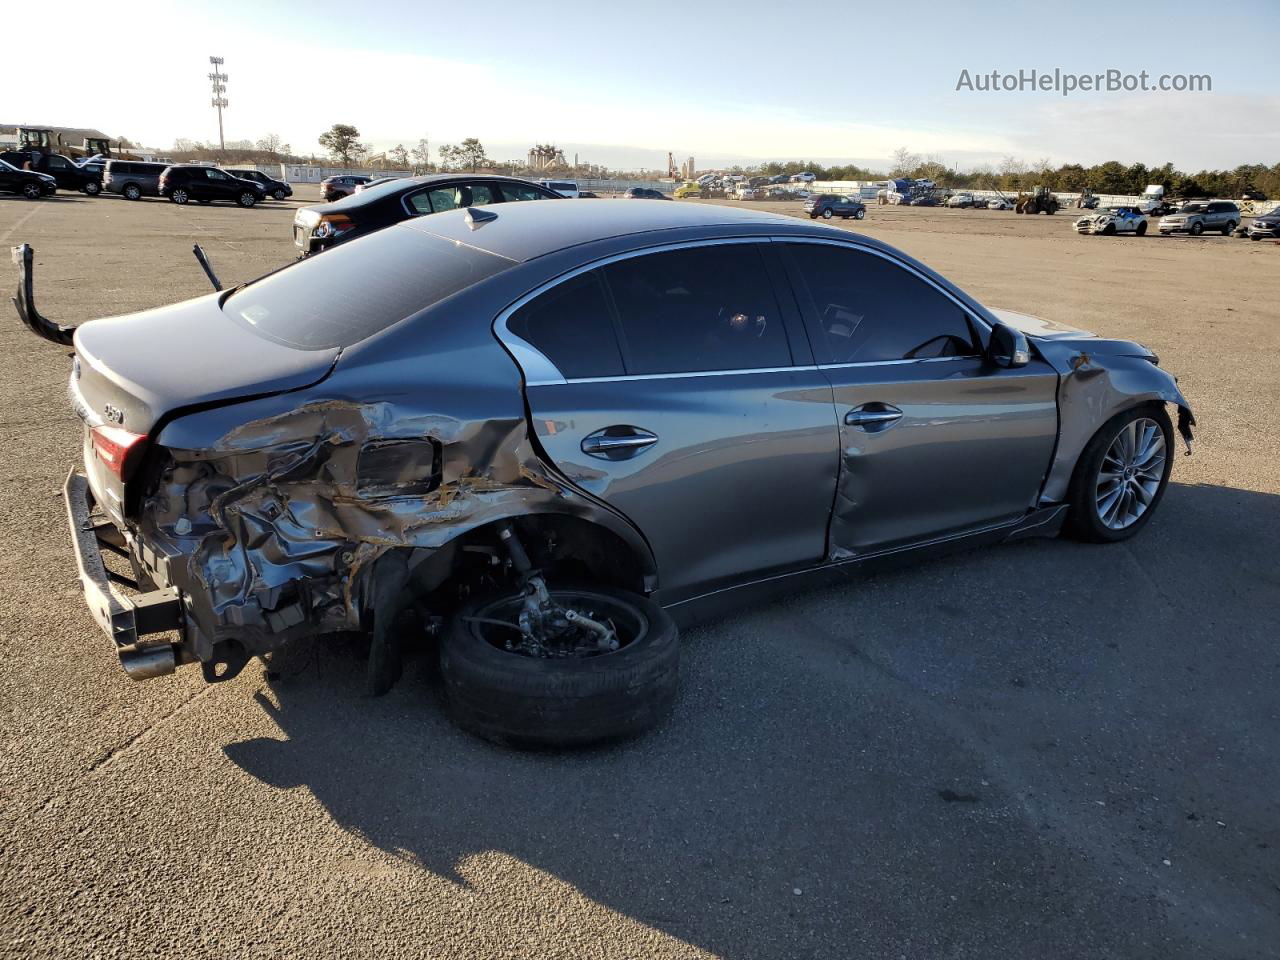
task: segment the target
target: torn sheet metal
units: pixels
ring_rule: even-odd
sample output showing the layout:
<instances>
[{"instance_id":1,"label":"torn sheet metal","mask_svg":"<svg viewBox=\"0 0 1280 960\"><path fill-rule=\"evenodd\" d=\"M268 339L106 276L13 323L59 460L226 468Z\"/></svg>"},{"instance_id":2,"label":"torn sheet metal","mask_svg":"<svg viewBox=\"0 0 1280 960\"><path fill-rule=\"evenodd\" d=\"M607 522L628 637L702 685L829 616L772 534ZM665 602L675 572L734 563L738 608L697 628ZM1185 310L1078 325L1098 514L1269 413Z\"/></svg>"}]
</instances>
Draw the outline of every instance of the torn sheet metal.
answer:
<instances>
[{"instance_id":1,"label":"torn sheet metal","mask_svg":"<svg viewBox=\"0 0 1280 960\"><path fill-rule=\"evenodd\" d=\"M184 589L205 642L212 644L224 631L248 646L269 649L291 633L359 629L367 577L361 576L381 554L392 548L434 548L493 519L552 510L586 512L572 491L543 467L529 442L523 418L465 422L441 416L397 413L390 404L321 401L235 427L209 449L171 451L173 459L143 508L143 538L170 555L168 576Z\"/></svg>"}]
</instances>

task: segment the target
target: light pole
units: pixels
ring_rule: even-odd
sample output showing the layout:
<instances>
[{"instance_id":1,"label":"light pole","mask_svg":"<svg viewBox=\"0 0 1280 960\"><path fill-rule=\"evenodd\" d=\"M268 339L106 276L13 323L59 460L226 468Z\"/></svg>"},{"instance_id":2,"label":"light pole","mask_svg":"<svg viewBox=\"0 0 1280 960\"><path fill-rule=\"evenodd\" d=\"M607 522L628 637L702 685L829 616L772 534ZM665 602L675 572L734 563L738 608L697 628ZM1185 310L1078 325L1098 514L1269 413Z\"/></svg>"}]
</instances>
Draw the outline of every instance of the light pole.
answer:
<instances>
[{"instance_id":1,"label":"light pole","mask_svg":"<svg viewBox=\"0 0 1280 960\"><path fill-rule=\"evenodd\" d=\"M218 115L220 151L225 153L225 145L223 127L222 110L230 104L225 96L228 76L218 69L224 64L224 57L209 56L209 62L214 68L208 77L212 84L212 96L211 104L217 109Z\"/></svg>"}]
</instances>

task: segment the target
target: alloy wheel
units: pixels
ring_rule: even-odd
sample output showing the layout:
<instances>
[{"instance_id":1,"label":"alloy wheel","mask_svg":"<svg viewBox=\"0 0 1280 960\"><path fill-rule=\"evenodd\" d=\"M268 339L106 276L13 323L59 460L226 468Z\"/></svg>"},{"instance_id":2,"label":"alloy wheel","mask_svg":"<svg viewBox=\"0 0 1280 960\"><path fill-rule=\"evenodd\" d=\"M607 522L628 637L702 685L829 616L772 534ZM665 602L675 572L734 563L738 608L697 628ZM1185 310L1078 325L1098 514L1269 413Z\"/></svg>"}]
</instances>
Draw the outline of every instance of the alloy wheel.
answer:
<instances>
[{"instance_id":1,"label":"alloy wheel","mask_svg":"<svg viewBox=\"0 0 1280 960\"><path fill-rule=\"evenodd\" d=\"M1124 425L1112 442L1102 460L1095 485L1095 500L1098 517L1105 526L1113 530L1125 530L1142 517L1154 500L1163 482L1166 453L1164 433L1159 425L1149 418L1138 418Z\"/></svg>"}]
</instances>

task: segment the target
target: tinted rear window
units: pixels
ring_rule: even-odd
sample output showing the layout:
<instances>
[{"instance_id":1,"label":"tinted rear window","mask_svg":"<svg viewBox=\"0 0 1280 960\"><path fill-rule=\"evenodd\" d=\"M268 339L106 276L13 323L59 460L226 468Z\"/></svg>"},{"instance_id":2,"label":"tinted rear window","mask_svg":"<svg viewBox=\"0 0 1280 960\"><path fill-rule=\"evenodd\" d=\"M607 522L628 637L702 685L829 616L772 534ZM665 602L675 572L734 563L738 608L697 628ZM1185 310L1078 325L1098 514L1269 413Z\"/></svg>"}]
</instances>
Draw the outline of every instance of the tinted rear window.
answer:
<instances>
[{"instance_id":1,"label":"tinted rear window","mask_svg":"<svg viewBox=\"0 0 1280 960\"><path fill-rule=\"evenodd\" d=\"M507 268L512 261L410 229L393 227L350 242L276 272L232 294L223 304L223 311L235 321L270 340L301 349L325 349L352 345L423 309Z\"/></svg>"}]
</instances>

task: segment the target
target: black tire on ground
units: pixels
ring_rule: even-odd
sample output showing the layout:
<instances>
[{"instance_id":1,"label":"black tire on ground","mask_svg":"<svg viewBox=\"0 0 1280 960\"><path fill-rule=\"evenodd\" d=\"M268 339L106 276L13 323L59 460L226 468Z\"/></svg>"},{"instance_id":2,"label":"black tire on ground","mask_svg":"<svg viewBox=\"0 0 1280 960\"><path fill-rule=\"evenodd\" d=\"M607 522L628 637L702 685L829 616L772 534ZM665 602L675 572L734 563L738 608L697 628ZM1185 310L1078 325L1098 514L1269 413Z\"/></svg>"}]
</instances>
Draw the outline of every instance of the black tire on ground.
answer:
<instances>
[{"instance_id":1,"label":"black tire on ground","mask_svg":"<svg viewBox=\"0 0 1280 960\"><path fill-rule=\"evenodd\" d=\"M101 184L96 181L87 181L84 186L84 192L90 196L97 196L101 190Z\"/></svg>"},{"instance_id":2,"label":"black tire on ground","mask_svg":"<svg viewBox=\"0 0 1280 960\"><path fill-rule=\"evenodd\" d=\"M1142 529L1156 511L1167 488L1173 460L1174 443L1172 422L1164 405L1158 402L1151 402L1122 411L1104 424L1084 448L1074 471L1068 495L1069 510L1063 532L1072 538L1097 543L1117 542L1132 537ZM1160 485L1146 511L1129 526L1119 531L1106 526L1099 516L1096 501L1097 478L1105 454L1122 429L1132 421L1141 418L1150 419L1158 425L1164 436L1165 450Z\"/></svg>"},{"instance_id":3,"label":"black tire on ground","mask_svg":"<svg viewBox=\"0 0 1280 960\"><path fill-rule=\"evenodd\" d=\"M238 196L237 200L238 204L244 208L252 208L256 202L256 195L249 191L244 191Z\"/></svg>"},{"instance_id":4,"label":"black tire on ground","mask_svg":"<svg viewBox=\"0 0 1280 960\"><path fill-rule=\"evenodd\" d=\"M1145 221L1140 223L1136 229L1136 236L1143 236L1146 234L1148 226Z\"/></svg>"},{"instance_id":5,"label":"black tire on ground","mask_svg":"<svg viewBox=\"0 0 1280 960\"><path fill-rule=\"evenodd\" d=\"M853 217L858 220L861 220L865 218L865 207L856 211Z\"/></svg>"},{"instance_id":6,"label":"black tire on ground","mask_svg":"<svg viewBox=\"0 0 1280 960\"><path fill-rule=\"evenodd\" d=\"M483 626L465 618L480 616L509 597L490 597L468 603L451 622L441 642L440 661L448 712L456 725L490 741L523 748L572 747L633 736L655 725L668 714L674 701L678 677L679 633L669 615L650 599L608 586L552 588L551 595L587 605L609 603L626 611L641 625L637 638L614 652L586 658L540 659L509 652L489 642L482 632Z\"/></svg>"},{"instance_id":7,"label":"black tire on ground","mask_svg":"<svg viewBox=\"0 0 1280 960\"><path fill-rule=\"evenodd\" d=\"M829 219L833 218L834 214L833 210L831 208L827 208L822 212L822 217L829 220Z\"/></svg>"},{"instance_id":8,"label":"black tire on ground","mask_svg":"<svg viewBox=\"0 0 1280 960\"><path fill-rule=\"evenodd\" d=\"M31 200L40 199L43 195L43 190L39 183L27 182L22 185L21 192L24 198Z\"/></svg>"},{"instance_id":9,"label":"black tire on ground","mask_svg":"<svg viewBox=\"0 0 1280 960\"><path fill-rule=\"evenodd\" d=\"M1223 236L1230 236L1234 231L1237 223L1229 221L1222 230Z\"/></svg>"},{"instance_id":10,"label":"black tire on ground","mask_svg":"<svg viewBox=\"0 0 1280 960\"><path fill-rule=\"evenodd\" d=\"M1109 224L1104 227L1102 231L1103 235L1115 235L1117 231L1114 224Z\"/></svg>"},{"instance_id":11,"label":"black tire on ground","mask_svg":"<svg viewBox=\"0 0 1280 960\"><path fill-rule=\"evenodd\" d=\"M171 191L170 196L171 202L181 205L186 205L189 199L189 195L185 189L178 188Z\"/></svg>"},{"instance_id":12,"label":"black tire on ground","mask_svg":"<svg viewBox=\"0 0 1280 960\"><path fill-rule=\"evenodd\" d=\"M1197 221L1191 225L1189 232L1193 236L1198 236L1202 234L1204 230L1203 222Z\"/></svg>"},{"instance_id":13,"label":"black tire on ground","mask_svg":"<svg viewBox=\"0 0 1280 960\"><path fill-rule=\"evenodd\" d=\"M125 199L133 201L139 200L142 196L140 188L135 184L127 184L123 189L122 194Z\"/></svg>"},{"instance_id":14,"label":"black tire on ground","mask_svg":"<svg viewBox=\"0 0 1280 960\"><path fill-rule=\"evenodd\" d=\"M286 195L284 189L276 189L272 195L274 199L281 202L286 199Z\"/></svg>"},{"instance_id":15,"label":"black tire on ground","mask_svg":"<svg viewBox=\"0 0 1280 960\"><path fill-rule=\"evenodd\" d=\"M1252 234L1248 237L1253 241L1260 241L1261 237L1260 235L1252 235Z\"/></svg>"}]
</instances>

